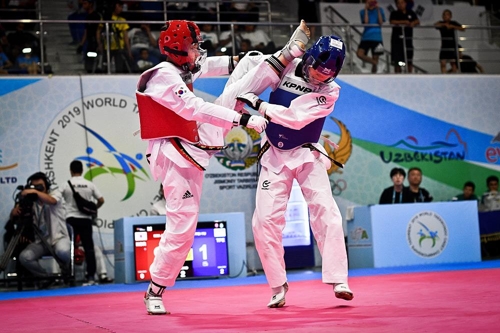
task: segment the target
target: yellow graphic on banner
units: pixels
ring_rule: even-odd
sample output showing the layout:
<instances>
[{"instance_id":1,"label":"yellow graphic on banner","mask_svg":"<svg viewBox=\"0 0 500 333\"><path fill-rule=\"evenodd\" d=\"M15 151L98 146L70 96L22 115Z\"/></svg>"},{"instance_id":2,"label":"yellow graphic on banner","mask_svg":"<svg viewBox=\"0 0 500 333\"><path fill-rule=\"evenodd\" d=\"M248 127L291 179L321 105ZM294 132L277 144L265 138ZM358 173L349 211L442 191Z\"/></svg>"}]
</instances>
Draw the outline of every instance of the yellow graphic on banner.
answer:
<instances>
[{"instance_id":1,"label":"yellow graphic on banner","mask_svg":"<svg viewBox=\"0 0 500 333\"><path fill-rule=\"evenodd\" d=\"M332 146L325 142L324 147L328 155L328 156L345 165L345 164L350 157L352 153L352 139L349 131L346 126L342 122L332 116L331 119L337 124L340 129L340 138L338 143L338 148L334 149ZM332 163L332 165L328 172L329 175L335 172L342 173L338 166ZM326 135L324 136L327 138L330 136Z\"/></svg>"},{"instance_id":2,"label":"yellow graphic on banner","mask_svg":"<svg viewBox=\"0 0 500 333\"><path fill-rule=\"evenodd\" d=\"M12 169L18 166L18 163L15 163L10 165L4 166L0 166L0 171L4 171L7 170ZM2 163L2 151L0 148L0 163Z\"/></svg>"}]
</instances>

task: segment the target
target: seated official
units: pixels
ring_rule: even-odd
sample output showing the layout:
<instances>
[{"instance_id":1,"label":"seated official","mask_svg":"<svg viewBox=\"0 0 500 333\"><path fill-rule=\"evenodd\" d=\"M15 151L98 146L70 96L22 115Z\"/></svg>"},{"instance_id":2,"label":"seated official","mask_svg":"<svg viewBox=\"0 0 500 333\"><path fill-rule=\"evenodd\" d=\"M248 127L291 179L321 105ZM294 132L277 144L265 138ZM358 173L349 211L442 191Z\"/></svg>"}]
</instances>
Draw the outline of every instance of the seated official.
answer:
<instances>
[{"instance_id":1,"label":"seated official","mask_svg":"<svg viewBox=\"0 0 500 333\"><path fill-rule=\"evenodd\" d=\"M403 185L406 175L405 169L400 168L393 168L390 173L390 177L394 185L385 189L382 193L379 200L379 204L388 204L403 203L403 195L404 185Z\"/></svg>"},{"instance_id":2,"label":"seated official","mask_svg":"<svg viewBox=\"0 0 500 333\"><path fill-rule=\"evenodd\" d=\"M467 181L464 185L462 193L457 195L451 199L453 200L451 201L462 201L473 200L478 201L478 197L474 194L475 190L475 184L471 181Z\"/></svg>"},{"instance_id":3,"label":"seated official","mask_svg":"<svg viewBox=\"0 0 500 333\"><path fill-rule=\"evenodd\" d=\"M483 194L481 198L481 205L480 210L485 212L490 211L496 211L500 210L500 193L498 190L498 182L499 180L497 176L493 175L487 178L487 183L488 191Z\"/></svg>"},{"instance_id":4,"label":"seated official","mask_svg":"<svg viewBox=\"0 0 500 333\"><path fill-rule=\"evenodd\" d=\"M420 168L416 167L411 167L408 172L408 178L409 186L404 189L403 198L403 203L428 202L432 202L433 198L428 191L424 188L420 187L422 180L422 172Z\"/></svg>"}]
</instances>

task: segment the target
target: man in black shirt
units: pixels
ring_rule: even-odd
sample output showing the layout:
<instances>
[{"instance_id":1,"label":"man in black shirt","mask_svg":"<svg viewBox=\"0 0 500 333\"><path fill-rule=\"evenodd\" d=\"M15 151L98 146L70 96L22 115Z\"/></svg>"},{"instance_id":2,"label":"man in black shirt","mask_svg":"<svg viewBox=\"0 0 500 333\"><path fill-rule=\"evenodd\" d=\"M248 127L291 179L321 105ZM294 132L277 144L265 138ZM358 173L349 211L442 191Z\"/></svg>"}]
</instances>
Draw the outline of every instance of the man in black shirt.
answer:
<instances>
[{"instance_id":1,"label":"man in black shirt","mask_svg":"<svg viewBox=\"0 0 500 333\"><path fill-rule=\"evenodd\" d=\"M101 43L101 38L98 31L99 23L85 23L85 29L84 34L81 40L77 49L78 53L83 51L84 55L84 62L87 73L95 73L97 69L97 55L98 55ZM101 21L103 16L94 9L94 0L84 0L82 3L82 8L87 11L86 21Z\"/></svg>"},{"instance_id":2,"label":"man in black shirt","mask_svg":"<svg viewBox=\"0 0 500 333\"><path fill-rule=\"evenodd\" d=\"M407 9L407 4L406 0L395 0L397 8L396 11L391 12L389 21L393 25L400 25L392 27L391 46L391 60L395 68L396 73L402 73L402 66L406 66L408 73L413 73L413 65L412 61L413 57L413 44L412 40L413 36L413 27L420 24L420 22L415 12L410 9ZM405 48L406 50L406 59L405 56ZM403 32L403 26L404 28L404 35Z\"/></svg>"},{"instance_id":3,"label":"man in black shirt","mask_svg":"<svg viewBox=\"0 0 500 333\"><path fill-rule=\"evenodd\" d=\"M390 177L394 185L387 188L383 191L380 197L379 204L389 204L402 203L403 201L404 180L406 176L406 172L401 168L396 168L392 169L390 173Z\"/></svg>"},{"instance_id":4,"label":"man in black shirt","mask_svg":"<svg viewBox=\"0 0 500 333\"><path fill-rule=\"evenodd\" d=\"M420 187L422 180L422 172L420 168L416 167L411 167L408 172L408 177L409 187L404 189L403 198L403 203L426 202L432 202L433 198L428 191L424 188Z\"/></svg>"},{"instance_id":5,"label":"man in black shirt","mask_svg":"<svg viewBox=\"0 0 500 333\"><path fill-rule=\"evenodd\" d=\"M444 19L435 23L435 27L440 31L441 37L441 46L439 58L440 59L441 73L447 73L446 64L449 62L451 66L451 72L455 74L458 70L457 63L457 54L458 50L457 47L456 30L461 31L465 30L461 24L455 21L451 20L452 16L452 12L447 9L443 11L442 18Z\"/></svg>"}]
</instances>

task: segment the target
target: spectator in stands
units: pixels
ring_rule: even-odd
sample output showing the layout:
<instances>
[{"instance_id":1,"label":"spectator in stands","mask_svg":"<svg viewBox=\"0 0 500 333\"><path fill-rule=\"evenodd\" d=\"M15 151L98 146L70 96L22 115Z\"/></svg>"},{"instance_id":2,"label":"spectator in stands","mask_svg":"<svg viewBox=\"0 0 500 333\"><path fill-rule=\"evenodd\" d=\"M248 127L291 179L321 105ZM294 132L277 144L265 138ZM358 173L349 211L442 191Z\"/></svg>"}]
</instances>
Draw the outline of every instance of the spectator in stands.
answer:
<instances>
[{"instance_id":1,"label":"spectator in stands","mask_svg":"<svg viewBox=\"0 0 500 333\"><path fill-rule=\"evenodd\" d=\"M464 53L460 50L461 48L459 45L459 58L460 72L463 73L485 73L484 69L478 62L474 60L471 56L463 54Z\"/></svg>"},{"instance_id":2,"label":"spectator in stands","mask_svg":"<svg viewBox=\"0 0 500 333\"><path fill-rule=\"evenodd\" d=\"M30 74L32 75L40 73L40 59L37 55L33 54L33 50L27 45L22 51L21 55L18 56L16 60L16 66L20 71L21 74Z\"/></svg>"},{"instance_id":3,"label":"spectator in stands","mask_svg":"<svg viewBox=\"0 0 500 333\"><path fill-rule=\"evenodd\" d=\"M437 21L434 25L439 31L441 35L441 47L439 57L440 61L441 73L447 73L447 63L450 63L451 67L451 72L455 74L458 70L457 64L458 60L457 58L458 54L456 34L456 31L464 31L465 29L460 23L451 20L452 16L452 12L447 9L442 12L442 21Z\"/></svg>"},{"instance_id":4,"label":"spectator in stands","mask_svg":"<svg viewBox=\"0 0 500 333\"><path fill-rule=\"evenodd\" d=\"M422 180L422 172L420 168L416 167L411 167L408 172L408 177L409 187L405 188L403 195L403 203L426 202L432 202L433 198L428 191L424 188L420 187Z\"/></svg>"},{"instance_id":5,"label":"spectator in stands","mask_svg":"<svg viewBox=\"0 0 500 333\"><path fill-rule=\"evenodd\" d=\"M420 22L415 12L410 9L407 9L407 4L406 0L395 0L397 8L398 9L390 13L390 24L395 25L399 25L392 28L391 45L391 60L397 74L402 72L402 66L406 66L408 73L413 73L413 61L412 61L414 52L413 47L413 27L420 24ZM406 51L406 58L405 55L405 49ZM404 34L403 31L403 26L404 28Z\"/></svg>"},{"instance_id":6,"label":"spectator in stands","mask_svg":"<svg viewBox=\"0 0 500 333\"><path fill-rule=\"evenodd\" d=\"M71 21L72 20L85 20L87 15L87 11L83 7L83 0L73 0L68 2L68 6L72 13L68 15L67 20ZM69 23L69 28L72 39L70 45L77 45L81 40L83 36L85 29L85 23Z\"/></svg>"},{"instance_id":7,"label":"spectator in stands","mask_svg":"<svg viewBox=\"0 0 500 333\"><path fill-rule=\"evenodd\" d=\"M11 47L11 60L17 60L18 56L22 54L22 50L26 47L29 47L35 55L40 56L40 44L38 38L33 34L29 32L25 31L25 27L24 23L18 23L14 32L12 32L7 35L7 39Z\"/></svg>"},{"instance_id":8,"label":"spectator in stands","mask_svg":"<svg viewBox=\"0 0 500 333\"><path fill-rule=\"evenodd\" d=\"M452 201L460 201L473 200L478 201L478 197L474 194L475 190L475 186L474 182L470 181L466 181L463 187L463 193L459 194L452 198Z\"/></svg>"},{"instance_id":9,"label":"spectator in stands","mask_svg":"<svg viewBox=\"0 0 500 333\"><path fill-rule=\"evenodd\" d=\"M500 193L498 190L498 186L499 178L494 175L488 177L486 183L487 183L488 191L483 194L481 199L481 203L480 210L483 211L495 211L500 210Z\"/></svg>"},{"instance_id":10,"label":"spectator in stands","mask_svg":"<svg viewBox=\"0 0 500 333\"><path fill-rule=\"evenodd\" d=\"M3 51L9 59L12 63L14 59L11 58L11 46L8 40L4 27L0 23L0 46L2 47Z\"/></svg>"},{"instance_id":11,"label":"spectator in stands","mask_svg":"<svg viewBox=\"0 0 500 333\"><path fill-rule=\"evenodd\" d=\"M219 42L217 33L213 31L213 25L211 24L202 24L201 26L200 24L201 36L203 40L203 41L200 46L204 49L207 50L207 56L211 56L215 55L215 50L217 49Z\"/></svg>"},{"instance_id":12,"label":"spectator in stands","mask_svg":"<svg viewBox=\"0 0 500 333\"><path fill-rule=\"evenodd\" d=\"M256 29L256 25L250 24L252 25L245 25L245 30L240 33L241 40L246 39L250 40L252 47L256 50L260 51L265 54L275 53L276 49L274 43L271 39L266 32L260 29Z\"/></svg>"},{"instance_id":13,"label":"spectator in stands","mask_svg":"<svg viewBox=\"0 0 500 333\"><path fill-rule=\"evenodd\" d=\"M141 73L146 70L151 68L157 63L159 62L155 62L151 57L148 49L143 47L140 51L140 55L138 60L136 62L136 72Z\"/></svg>"},{"instance_id":14,"label":"spectator in stands","mask_svg":"<svg viewBox=\"0 0 500 333\"><path fill-rule=\"evenodd\" d=\"M403 194L405 188L403 184L406 176L406 173L404 169L395 167L391 170L390 175L393 185L385 189L382 193L379 200L379 204L392 204L403 203Z\"/></svg>"},{"instance_id":15,"label":"spectator in stands","mask_svg":"<svg viewBox=\"0 0 500 333\"><path fill-rule=\"evenodd\" d=\"M86 23L84 33L77 49L78 54L83 50L84 58L84 65L87 73L95 73L97 69L97 54L100 50L102 58L102 52L101 35L99 31L99 23ZM102 21L102 15L94 9L94 0L83 0L82 7L87 13L86 20L89 21Z\"/></svg>"},{"instance_id":16,"label":"spectator in stands","mask_svg":"<svg viewBox=\"0 0 500 333\"><path fill-rule=\"evenodd\" d=\"M316 25L315 27L308 24L313 23L317 23L320 21L318 20L319 4L320 0L298 0L298 18L305 20L309 27L311 34L311 39L314 40L315 36Z\"/></svg>"},{"instance_id":17,"label":"spectator in stands","mask_svg":"<svg viewBox=\"0 0 500 333\"><path fill-rule=\"evenodd\" d=\"M153 64L157 64L160 60L160 53L158 49L158 39L157 35L153 32L151 30L150 24L141 24L140 27L136 27L131 29L128 33L128 37L130 41L130 45L133 57L136 62L143 59L141 55L143 49L147 49L148 53L148 58L150 58Z\"/></svg>"},{"instance_id":18,"label":"spectator in stands","mask_svg":"<svg viewBox=\"0 0 500 333\"><path fill-rule=\"evenodd\" d=\"M133 59L130 47L130 43L128 35L129 26L124 18L119 15L123 12L123 1L118 0L114 2L113 11L111 14L110 20L118 22L110 25L110 34L109 38L110 42L110 47L111 59L114 60L116 73L132 73L130 63ZM100 32L103 32L104 28L103 23L99 27ZM107 44L103 39L103 43L106 49L107 48Z\"/></svg>"},{"instance_id":19,"label":"spectator in stands","mask_svg":"<svg viewBox=\"0 0 500 333\"><path fill-rule=\"evenodd\" d=\"M4 52L3 49L2 45L0 43L0 74L8 74L8 69L12 68L13 64L12 63Z\"/></svg>"},{"instance_id":20,"label":"spectator in stands","mask_svg":"<svg viewBox=\"0 0 500 333\"><path fill-rule=\"evenodd\" d=\"M386 21L383 9L379 7L377 0L365 0L365 8L360 11L361 23L366 24L377 24L380 26L365 26L357 52L357 56L364 62L372 64L371 73L377 73L378 68L379 56L384 53L381 25ZM367 56L369 51L371 51L371 57Z\"/></svg>"},{"instance_id":21,"label":"spectator in stands","mask_svg":"<svg viewBox=\"0 0 500 333\"><path fill-rule=\"evenodd\" d=\"M253 48L250 40L246 39L243 39L240 44L240 48L239 51L242 52L246 53L252 50Z\"/></svg>"},{"instance_id":22,"label":"spectator in stands","mask_svg":"<svg viewBox=\"0 0 500 333\"><path fill-rule=\"evenodd\" d=\"M227 30L225 30L220 33L219 38L219 46L222 48L226 48L226 51L223 51L224 55L233 55L233 34L230 28ZM235 24L233 26L235 34L234 38L236 43L235 47L236 53L240 49L240 45L241 37L238 33L242 30L241 29L239 25ZM237 22L234 18L230 21L235 23ZM224 24L221 28L226 27Z\"/></svg>"}]
</instances>

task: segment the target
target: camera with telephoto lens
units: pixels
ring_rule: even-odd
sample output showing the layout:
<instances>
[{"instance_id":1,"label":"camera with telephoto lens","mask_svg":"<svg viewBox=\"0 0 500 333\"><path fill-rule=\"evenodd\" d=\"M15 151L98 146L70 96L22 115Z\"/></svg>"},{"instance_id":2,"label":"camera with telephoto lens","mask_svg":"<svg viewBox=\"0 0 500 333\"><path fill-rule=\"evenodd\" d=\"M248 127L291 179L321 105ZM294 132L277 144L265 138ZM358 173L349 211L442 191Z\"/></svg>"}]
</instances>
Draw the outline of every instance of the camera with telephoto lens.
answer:
<instances>
[{"instance_id":1,"label":"camera with telephoto lens","mask_svg":"<svg viewBox=\"0 0 500 333\"><path fill-rule=\"evenodd\" d=\"M21 191L17 194L15 201L19 206L21 213L20 217L23 218L32 217L32 209L34 202L38 199L38 195L36 193L32 193L25 195L21 195L22 191L26 189L34 189L43 193L44 189L43 185L30 185L23 186L19 186L17 189Z\"/></svg>"}]
</instances>

